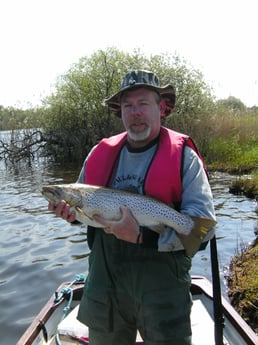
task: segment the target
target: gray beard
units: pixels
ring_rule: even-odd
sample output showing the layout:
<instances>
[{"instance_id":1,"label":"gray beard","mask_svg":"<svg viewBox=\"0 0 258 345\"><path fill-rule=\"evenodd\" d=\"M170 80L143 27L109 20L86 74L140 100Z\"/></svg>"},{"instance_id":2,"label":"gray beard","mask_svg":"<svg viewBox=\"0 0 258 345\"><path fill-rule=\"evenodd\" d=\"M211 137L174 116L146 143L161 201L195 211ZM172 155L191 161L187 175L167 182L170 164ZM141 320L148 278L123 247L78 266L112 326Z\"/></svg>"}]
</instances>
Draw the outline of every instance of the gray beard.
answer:
<instances>
[{"instance_id":1,"label":"gray beard","mask_svg":"<svg viewBox=\"0 0 258 345\"><path fill-rule=\"evenodd\" d=\"M129 128L128 131L128 135L132 140L137 142L140 141L146 140L149 137L151 130L150 126L149 128L148 126L145 130L139 133L136 133L132 131Z\"/></svg>"}]
</instances>

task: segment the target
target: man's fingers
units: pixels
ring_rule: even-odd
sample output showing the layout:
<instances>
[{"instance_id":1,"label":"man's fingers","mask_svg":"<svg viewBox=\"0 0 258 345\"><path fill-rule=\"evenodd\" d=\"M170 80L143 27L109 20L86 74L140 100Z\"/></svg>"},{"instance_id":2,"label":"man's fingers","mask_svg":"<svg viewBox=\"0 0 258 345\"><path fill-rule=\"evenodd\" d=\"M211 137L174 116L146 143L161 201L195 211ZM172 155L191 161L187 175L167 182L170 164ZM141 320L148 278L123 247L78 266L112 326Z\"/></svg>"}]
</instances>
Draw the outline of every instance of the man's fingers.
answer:
<instances>
[{"instance_id":1,"label":"man's fingers","mask_svg":"<svg viewBox=\"0 0 258 345\"><path fill-rule=\"evenodd\" d=\"M73 212L69 213L67 220L68 222L73 223L76 219L76 214L73 210Z\"/></svg>"},{"instance_id":2,"label":"man's fingers","mask_svg":"<svg viewBox=\"0 0 258 345\"><path fill-rule=\"evenodd\" d=\"M121 206L120 208L122 215L121 219L122 218L123 219L129 216L132 217L132 214L130 210L127 206Z\"/></svg>"},{"instance_id":3,"label":"man's fingers","mask_svg":"<svg viewBox=\"0 0 258 345\"><path fill-rule=\"evenodd\" d=\"M53 202L49 202L48 209L50 211L55 211L55 207L56 208L54 203Z\"/></svg>"},{"instance_id":4,"label":"man's fingers","mask_svg":"<svg viewBox=\"0 0 258 345\"><path fill-rule=\"evenodd\" d=\"M55 211L56 215L56 216L60 217L64 217L63 216L67 210L66 211L67 207L67 203L66 205L65 201L61 200L63 201L60 201L56 207ZM69 205L68 206L69 208Z\"/></svg>"},{"instance_id":5,"label":"man's fingers","mask_svg":"<svg viewBox=\"0 0 258 345\"><path fill-rule=\"evenodd\" d=\"M55 212L56 216L59 217L60 217L69 222L74 222L76 219L76 215L74 211L72 213L70 210L70 205L68 204L63 200L62 201L58 203L58 205L53 204L55 203L50 202L48 206L48 210L54 212Z\"/></svg>"},{"instance_id":6,"label":"man's fingers","mask_svg":"<svg viewBox=\"0 0 258 345\"><path fill-rule=\"evenodd\" d=\"M110 221L108 221L105 219L97 215L93 215L94 220L99 223L105 227L109 227L110 225Z\"/></svg>"}]
</instances>

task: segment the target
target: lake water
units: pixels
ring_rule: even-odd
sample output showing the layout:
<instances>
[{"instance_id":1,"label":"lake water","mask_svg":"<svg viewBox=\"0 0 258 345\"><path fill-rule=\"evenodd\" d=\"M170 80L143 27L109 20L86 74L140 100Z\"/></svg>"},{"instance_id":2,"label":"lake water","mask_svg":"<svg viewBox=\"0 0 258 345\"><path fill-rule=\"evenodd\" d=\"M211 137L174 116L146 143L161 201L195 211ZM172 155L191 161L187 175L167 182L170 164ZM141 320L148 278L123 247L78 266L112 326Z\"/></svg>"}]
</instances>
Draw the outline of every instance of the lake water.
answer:
<instances>
[{"instance_id":1,"label":"lake water","mask_svg":"<svg viewBox=\"0 0 258 345\"><path fill-rule=\"evenodd\" d=\"M81 225L72 226L47 211L47 203L40 193L42 185L57 183L67 183L76 181L80 168L57 166L36 162L30 168L21 166L17 168L11 165L7 167L0 160L0 295L0 343L4 345L15 344L29 324L61 282L73 280L76 274L81 273L87 274L88 263L87 259L88 249L86 238L86 230ZM224 270L229 264L231 259L236 253L237 249L253 240L257 217L254 211L254 201L241 196L235 196L228 193L228 187L232 177L218 174L211 177L211 182L215 203L218 222L217 226L218 248L222 290L225 296L226 288L223 278ZM205 251L199 252L193 260L192 274L203 275L211 279L209 251L209 246Z\"/></svg>"}]
</instances>

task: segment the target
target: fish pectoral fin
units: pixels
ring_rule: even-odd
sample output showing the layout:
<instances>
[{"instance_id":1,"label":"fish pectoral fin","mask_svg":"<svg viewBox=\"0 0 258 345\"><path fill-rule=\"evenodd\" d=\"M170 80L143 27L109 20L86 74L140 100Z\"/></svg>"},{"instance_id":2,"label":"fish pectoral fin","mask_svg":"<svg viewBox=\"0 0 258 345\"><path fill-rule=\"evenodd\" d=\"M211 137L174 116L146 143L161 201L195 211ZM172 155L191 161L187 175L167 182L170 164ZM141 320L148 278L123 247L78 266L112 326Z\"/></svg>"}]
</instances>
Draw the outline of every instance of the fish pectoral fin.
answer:
<instances>
[{"instance_id":1,"label":"fish pectoral fin","mask_svg":"<svg viewBox=\"0 0 258 345\"><path fill-rule=\"evenodd\" d=\"M85 211L84 211L80 208L78 206L74 208L76 209L76 211L81 215L87 217L90 221L94 221L94 219L88 215L87 215Z\"/></svg>"},{"instance_id":2,"label":"fish pectoral fin","mask_svg":"<svg viewBox=\"0 0 258 345\"><path fill-rule=\"evenodd\" d=\"M158 225L149 226L148 228L157 233L160 234L164 231L165 226L162 224L156 224Z\"/></svg>"}]
</instances>

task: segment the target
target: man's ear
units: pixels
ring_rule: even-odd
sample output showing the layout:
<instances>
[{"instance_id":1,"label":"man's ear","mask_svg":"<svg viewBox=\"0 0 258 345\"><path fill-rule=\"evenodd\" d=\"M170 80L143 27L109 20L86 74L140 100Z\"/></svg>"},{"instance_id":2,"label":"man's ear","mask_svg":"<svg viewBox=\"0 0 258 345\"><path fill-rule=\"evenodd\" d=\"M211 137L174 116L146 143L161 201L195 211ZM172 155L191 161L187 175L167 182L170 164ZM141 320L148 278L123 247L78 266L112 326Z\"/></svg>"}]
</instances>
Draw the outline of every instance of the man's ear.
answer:
<instances>
[{"instance_id":1,"label":"man's ear","mask_svg":"<svg viewBox=\"0 0 258 345\"><path fill-rule=\"evenodd\" d=\"M166 103L165 99L161 99L160 104L160 114L161 118L165 118L166 116Z\"/></svg>"},{"instance_id":2,"label":"man's ear","mask_svg":"<svg viewBox=\"0 0 258 345\"><path fill-rule=\"evenodd\" d=\"M173 110L173 106L170 106L168 101L164 98L162 98L160 102L160 108L161 114L161 118L164 118L171 114Z\"/></svg>"}]
</instances>

